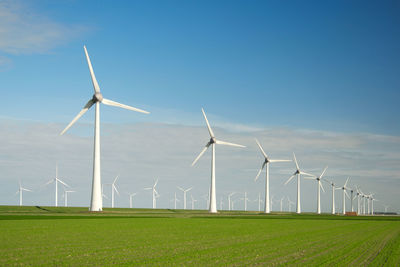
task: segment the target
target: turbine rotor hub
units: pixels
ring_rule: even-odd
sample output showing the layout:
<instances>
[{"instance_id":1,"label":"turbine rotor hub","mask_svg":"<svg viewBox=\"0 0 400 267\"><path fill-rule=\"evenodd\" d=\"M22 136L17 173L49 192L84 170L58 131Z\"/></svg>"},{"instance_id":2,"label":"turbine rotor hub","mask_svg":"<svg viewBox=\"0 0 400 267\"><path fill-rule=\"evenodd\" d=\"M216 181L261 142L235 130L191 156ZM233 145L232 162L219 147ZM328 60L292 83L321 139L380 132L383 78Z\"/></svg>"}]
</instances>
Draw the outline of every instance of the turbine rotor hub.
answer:
<instances>
[{"instance_id":1,"label":"turbine rotor hub","mask_svg":"<svg viewBox=\"0 0 400 267\"><path fill-rule=\"evenodd\" d=\"M210 138L210 143L212 144L216 143L216 141L215 137L211 137L213 138Z\"/></svg>"},{"instance_id":2,"label":"turbine rotor hub","mask_svg":"<svg viewBox=\"0 0 400 267\"><path fill-rule=\"evenodd\" d=\"M98 92L94 94L92 99L94 99L92 100L96 103L97 102L101 102L103 99L103 97L101 93L99 92Z\"/></svg>"}]
</instances>

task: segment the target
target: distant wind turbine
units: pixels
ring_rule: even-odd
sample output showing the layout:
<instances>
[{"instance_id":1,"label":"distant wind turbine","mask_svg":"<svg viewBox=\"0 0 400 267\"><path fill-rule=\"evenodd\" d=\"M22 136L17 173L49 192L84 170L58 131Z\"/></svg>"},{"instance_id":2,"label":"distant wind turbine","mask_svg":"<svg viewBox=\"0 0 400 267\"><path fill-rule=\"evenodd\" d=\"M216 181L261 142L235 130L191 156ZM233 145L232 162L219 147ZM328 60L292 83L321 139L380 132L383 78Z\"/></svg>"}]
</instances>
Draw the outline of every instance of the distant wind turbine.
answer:
<instances>
[{"instance_id":1,"label":"distant wind turbine","mask_svg":"<svg viewBox=\"0 0 400 267\"><path fill-rule=\"evenodd\" d=\"M92 191L91 200L90 211L102 211L102 202L101 185L100 162L100 102L106 105L118 107L134 111L143 113L148 114L149 112L126 105L104 98L100 91L100 88L96 79L89 56L86 48L84 45L84 49L91 76L92 82L94 89L94 94L92 98L87 102L83 108L78 114L59 135L63 135L75 122L95 104L95 120L94 143L93 170Z\"/></svg>"},{"instance_id":2,"label":"distant wind turbine","mask_svg":"<svg viewBox=\"0 0 400 267\"><path fill-rule=\"evenodd\" d=\"M247 203L249 200L247 197L247 192L244 193L244 198L242 198L240 199L244 201L244 211L247 211Z\"/></svg>"},{"instance_id":3,"label":"distant wind turbine","mask_svg":"<svg viewBox=\"0 0 400 267\"><path fill-rule=\"evenodd\" d=\"M336 185L332 182L334 181L329 181L324 179L322 180L330 184L332 189L332 199L331 214L335 214L336 213L335 206L335 190L341 189L340 187L336 187Z\"/></svg>"},{"instance_id":4,"label":"distant wind turbine","mask_svg":"<svg viewBox=\"0 0 400 267\"><path fill-rule=\"evenodd\" d=\"M119 175L117 175L114 180L112 184L111 182L112 197L111 195L112 199L112 203L111 207L114 208L114 199L115 195L114 191L115 192L119 195L119 191L117 189L116 185L115 185L117 180L119 177Z\"/></svg>"},{"instance_id":5,"label":"distant wind turbine","mask_svg":"<svg viewBox=\"0 0 400 267\"><path fill-rule=\"evenodd\" d=\"M174 201L174 208L176 211L177 207L177 202L181 201L176 197L176 191L174 194L174 199L171 200Z\"/></svg>"},{"instance_id":6,"label":"distant wind turbine","mask_svg":"<svg viewBox=\"0 0 400 267\"><path fill-rule=\"evenodd\" d=\"M67 191L69 190L64 190L64 206L67 207L68 205L68 193L72 193L77 191L70 191L72 190Z\"/></svg>"},{"instance_id":7,"label":"distant wind turbine","mask_svg":"<svg viewBox=\"0 0 400 267\"><path fill-rule=\"evenodd\" d=\"M186 193L192 189L194 187L191 187L187 189L186 190L180 187L176 187L183 192L183 202L184 210L186 210Z\"/></svg>"},{"instance_id":8,"label":"distant wind turbine","mask_svg":"<svg viewBox=\"0 0 400 267\"><path fill-rule=\"evenodd\" d=\"M33 192L33 191L29 189L23 188L20 181L19 182L19 188L17 192L16 191L16 196L19 192L19 206L22 206L23 200L23 191Z\"/></svg>"},{"instance_id":9,"label":"distant wind turbine","mask_svg":"<svg viewBox=\"0 0 400 267\"><path fill-rule=\"evenodd\" d=\"M269 164L275 162L288 162L292 160L274 160L269 158L263 149L261 145L258 141L256 138L255 140L264 158L264 161L255 179L256 182L261 173L265 166L266 171L265 190L265 202L264 200L265 205L264 209L264 213L270 213L270 201L269 192L270 194L269 185Z\"/></svg>"},{"instance_id":10,"label":"distant wind turbine","mask_svg":"<svg viewBox=\"0 0 400 267\"><path fill-rule=\"evenodd\" d=\"M202 112L204 116L210 136L210 139L198 156L193 162L192 165L193 166L205 152L208 148L210 145L212 148L211 171L211 178L210 199L210 203L209 212L212 213L216 213L217 211L216 198L215 175L215 144L224 145L239 147L245 147L245 146L227 142L219 140L216 139L214 134L211 128L205 113L203 109L202 108Z\"/></svg>"},{"instance_id":11,"label":"distant wind turbine","mask_svg":"<svg viewBox=\"0 0 400 267\"><path fill-rule=\"evenodd\" d=\"M69 187L69 185L68 185L64 182L58 178L58 166L56 163L56 174L55 178L53 178L45 184L42 186L46 186L54 182L55 184L55 207L59 206L58 205L58 182L62 184L67 187Z\"/></svg>"},{"instance_id":12,"label":"distant wind turbine","mask_svg":"<svg viewBox=\"0 0 400 267\"><path fill-rule=\"evenodd\" d=\"M231 198L235 193L236 195L236 192L233 192L229 194L228 197L228 209L229 211L232 210L232 205L231 202L232 204Z\"/></svg>"},{"instance_id":13,"label":"distant wind turbine","mask_svg":"<svg viewBox=\"0 0 400 267\"><path fill-rule=\"evenodd\" d=\"M133 209L131 208L133 208L133 198L138 194L136 193L131 193L133 194L129 194L129 208Z\"/></svg>"},{"instance_id":14,"label":"distant wind turbine","mask_svg":"<svg viewBox=\"0 0 400 267\"><path fill-rule=\"evenodd\" d=\"M195 200L192 194L191 196L191 209L194 210L195 204L195 202L197 202L196 198Z\"/></svg>"},{"instance_id":15,"label":"distant wind turbine","mask_svg":"<svg viewBox=\"0 0 400 267\"><path fill-rule=\"evenodd\" d=\"M158 179L157 179L152 187L146 188L143 189L146 190L152 190L152 208L155 209L156 207L156 200L159 196L158 192L157 192L156 188L158 181Z\"/></svg>"},{"instance_id":16,"label":"distant wind turbine","mask_svg":"<svg viewBox=\"0 0 400 267\"><path fill-rule=\"evenodd\" d=\"M317 214L321 214L320 194L320 189L322 189L325 194L325 191L322 185L321 180L325 172L328 167L325 167L325 168L321 174L320 176L313 178L305 177L305 179L317 180Z\"/></svg>"},{"instance_id":17,"label":"distant wind turbine","mask_svg":"<svg viewBox=\"0 0 400 267\"><path fill-rule=\"evenodd\" d=\"M291 205L294 204L295 204L295 203L291 201L289 197L287 197L288 203L288 208L290 213L291 211Z\"/></svg>"},{"instance_id":18,"label":"distant wind turbine","mask_svg":"<svg viewBox=\"0 0 400 267\"><path fill-rule=\"evenodd\" d=\"M297 204L296 213L300 214L301 213L300 192L300 178L302 174L308 176L314 176L314 175L301 171L298 164L297 160L295 156L295 154L293 151L293 155L296 166L296 170L293 174L285 183L285 185L289 183L296 175L297 177Z\"/></svg>"}]
</instances>

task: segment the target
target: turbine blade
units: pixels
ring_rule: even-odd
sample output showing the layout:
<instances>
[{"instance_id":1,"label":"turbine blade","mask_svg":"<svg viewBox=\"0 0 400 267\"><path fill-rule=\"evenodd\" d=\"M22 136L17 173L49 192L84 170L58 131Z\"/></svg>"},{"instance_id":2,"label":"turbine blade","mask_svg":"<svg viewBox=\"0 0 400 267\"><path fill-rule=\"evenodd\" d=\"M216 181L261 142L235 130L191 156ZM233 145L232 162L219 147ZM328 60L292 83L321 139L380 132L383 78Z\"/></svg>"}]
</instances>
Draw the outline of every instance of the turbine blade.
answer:
<instances>
[{"instance_id":1,"label":"turbine blade","mask_svg":"<svg viewBox=\"0 0 400 267\"><path fill-rule=\"evenodd\" d=\"M178 189L182 191L186 191L184 189L178 186L177 187Z\"/></svg>"},{"instance_id":2,"label":"turbine blade","mask_svg":"<svg viewBox=\"0 0 400 267\"><path fill-rule=\"evenodd\" d=\"M112 184L116 184L115 183L119 177L119 175L117 175L114 180Z\"/></svg>"},{"instance_id":3,"label":"turbine blade","mask_svg":"<svg viewBox=\"0 0 400 267\"><path fill-rule=\"evenodd\" d=\"M261 152L266 159L268 159L268 157L264 150L263 149L261 145L257 139L255 139L256 142Z\"/></svg>"},{"instance_id":4,"label":"turbine blade","mask_svg":"<svg viewBox=\"0 0 400 267\"><path fill-rule=\"evenodd\" d=\"M254 181L258 181L257 180L263 169L266 164L266 162L264 161L259 171L258 172L256 177Z\"/></svg>"},{"instance_id":5,"label":"turbine blade","mask_svg":"<svg viewBox=\"0 0 400 267\"><path fill-rule=\"evenodd\" d=\"M190 187L190 188L185 191L187 192L193 189L193 187Z\"/></svg>"},{"instance_id":6,"label":"turbine blade","mask_svg":"<svg viewBox=\"0 0 400 267\"><path fill-rule=\"evenodd\" d=\"M321 182L319 182L319 184L324 193L325 193L325 191L323 186Z\"/></svg>"},{"instance_id":7,"label":"turbine blade","mask_svg":"<svg viewBox=\"0 0 400 267\"><path fill-rule=\"evenodd\" d=\"M216 144L223 145L232 146L245 148L245 146L237 144L227 142L218 140L216 140Z\"/></svg>"},{"instance_id":8,"label":"turbine blade","mask_svg":"<svg viewBox=\"0 0 400 267\"><path fill-rule=\"evenodd\" d=\"M30 192L34 192L33 191L28 189L22 188L20 189L22 190Z\"/></svg>"},{"instance_id":9,"label":"turbine blade","mask_svg":"<svg viewBox=\"0 0 400 267\"><path fill-rule=\"evenodd\" d=\"M110 199L104 194L102 194L103 197L107 199Z\"/></svg>"},{"instance_id":10,"label":"turbine blade","mask_svg":"<svg viewBox=\"0 0 400 267\"><path fill-rule=\"evenodd\" d=\"M293 155L295 162L297 170L299 170L300 169L298 163L294 152L293 151Z\"/></svg>"},{"instance_id":11,"label":"turbine blade","mask_svg":"<svg viewBox=\"0 0 400 267\"><path fill-rule=\"evenodd\" d=\"M293 160L284 160L278 159L280 160L270 160L268 161L272 163L277 162L290 162Z\"/></svg>"},{"instance_id":12,"label":"turbine blade","mask_svg":"<svg viewBox=\"0 0 400 267\"><path fill-rule=\"evenodd\" d=\"M320 176L320 178L322 178L328 167L327 165Z\"/></svg>"},{"instance_id":13,"label":"turbine blade","mask_svg":"<svg viewBox=\"0 0 400 267\"><path fill-rule=\"evenodd\" d=\"M215 137L210 125L207 118L203 108L202 107L202 112L206 122L208 129L209 133L212 138Z\"/></svg>"},{"instance_id":14,"label":"turbine blade","mask_svg":"<svg viewBox=\"0 0 400 267\"><path fill-rule=\"evenodd\" d=\"M194 165L200 158L205 152L211 144L209 141L197 157L192 163L191 166L195 166Z\"/></svg>"},{"instance_id":15,"label":"turbine blade","mask_svg":"<svg viewBox=\"0 0 400 267\"><path fill-rule=\"evenodd\" d=\"M301 171L300 170L300 174L309 176L316 177L315 175L311 174Z\"/></svg>"},{"instance_id":16,"label":"turbine blade","mask_svg":"<svg viewBox=\"0 0 400 267\"><path fill-rule=\"evenodd\" d=\"M158 178L155 182L154 186L152 187L156 187L156 186L158 183Z\"/></svg>"},{"instance_id":17,"label":"turbine blade","mask_svg":"<svg viewBox=\"0 0 400 267\"><path fill-rule=\"evenodd\" d=\"M77 121L83 114L87 112L87 111L94 103L93 99L90 99L86 104L84 107L78 114L67 126L60 134L61 135L62 135Z\"/></svg>"},{"instance_id":18,"label":"turbine blade","mask_svg":"<svg viewBox=\"0 0 400 267\"><path fill-rule=\"evenodd\" d=\"M51 180L44 184L43 187L48 185L49 184L50 184L55 181L53 180L55 179L51 179Z\"/></svg>"},{"instance_id":19,"label":"turbine blade","mask_svg":"<svg viewBox=\"0 0 400 267\"><path fill-rule=\"evenodd\" d=\"M350 199L351 199L346 190L344 190L346 196Z\"/></svg>"},{"instance_id":20,"label":"turbine blade","mask_svg":"<svg viewBox=\"0 0 400 267\"><path fill-rule=\"evenodd\" d=\"M99 93L100 91L100 89L94 73L90 59L85 45L84 48L84 49L88 65L90 72L93 85L95 93Z\"/></svg>"},{"instance_id":21,"label":"turbine blade","mask_svg":"<svg viewBox=\"0 0 400 267\"><path fill-rule=\"evenodd\" d=\"M303 177L303 179L311 180L315 180L315 178L311 177Z\"/></svg>"},{"instance_id":22,"label":"turbine blade","mask_svg":"<svg viewBox=\"0 0 400 267\"><path fill-rule=\"evenodd\" d=\"M100 102L106 105L118 107L142 113L149 114L150 112L140 109L136 108L123 104L107 99L103 98L104 99Z\"/></svg>"},{"instance_id":23,"label":"turbine blade","mask_svg":"<svg viewBox=\"0 0 400 267\"><path fill-rule=\"evenodd\" d=\"M59 179L57 179L60 183L67 187L71 187L68 185L64 182Z\"/></svg>"},{"instance_id":24,"label":"turbine blade","mask_svg":"<svg viewBox=\"0 0 400 267\"><path fill-rule=\"evenodd\" d=\"M288 184L293 178L294 177L296 176L294 175L292 175L285 183L284 185Z\"/></svg>"},{"instance_id":25,"label":"turbine blade","mask_svg":"<svg viewBox=\"0 0 400 267\"><path fill-rule=\"evenodd\" d=\"M154 188L144 188L144 190L152 190Z\"/></svg>"},{"instance_id":26,"label":"turbine blade","mask_svg":"<svg viewBox=\"0 0 400 267\"><path fill-rule=\"evenodd\" d=\"M345 188L347 184L350 177L348 177L344 185Z\"/></svg>"},{"instance_id":27,"label":"turbine blade","mask_svg":"<svg viewBox=\"0 0 400 267\"><path fill-rule=\"evenodd\" d=\"M113 188L114 188L118 195L120 195L119 191L118 191L116 186L113 184Z\"/></svg>"}]
</instances>

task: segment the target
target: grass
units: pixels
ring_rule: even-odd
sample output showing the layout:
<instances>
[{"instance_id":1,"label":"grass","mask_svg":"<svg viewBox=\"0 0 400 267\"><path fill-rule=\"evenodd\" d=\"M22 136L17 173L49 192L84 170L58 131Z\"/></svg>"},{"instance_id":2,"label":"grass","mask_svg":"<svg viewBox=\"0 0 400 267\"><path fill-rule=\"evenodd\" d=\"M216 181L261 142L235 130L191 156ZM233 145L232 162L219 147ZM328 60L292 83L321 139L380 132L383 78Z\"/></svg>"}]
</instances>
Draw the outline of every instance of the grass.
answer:
<instances>
[{"instance_id":1,"label":"grass","mask_svg":"<svg viewBox=\"0 0 400 267\"><path fill-rule=\"evenodd\" d=\"M89 213L86 208L20 207L0 206L0 266L25 265L56 265L79 266L120 265L180 266L184 265L205 266L284 265L313 265L398 266L400 262L400 217L369 216L351 217L306 214L298 215L287 213L283 214L261 215L255 212L223 212L216 215L201 211L130 209L107 209L102 213Z\"/></svg>"}]
</instances>

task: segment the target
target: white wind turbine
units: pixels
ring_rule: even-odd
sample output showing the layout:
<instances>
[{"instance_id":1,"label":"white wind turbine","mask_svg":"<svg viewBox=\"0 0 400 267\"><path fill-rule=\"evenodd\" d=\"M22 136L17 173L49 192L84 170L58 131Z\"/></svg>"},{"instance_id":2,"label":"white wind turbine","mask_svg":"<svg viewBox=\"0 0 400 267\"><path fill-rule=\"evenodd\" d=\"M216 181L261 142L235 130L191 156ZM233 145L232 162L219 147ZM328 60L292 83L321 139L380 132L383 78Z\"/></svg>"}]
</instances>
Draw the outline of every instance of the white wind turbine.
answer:
<instances>
[{"instance_id":1,"label":"white wind turbine","mask_svg":"<svg viewBox=\"0 0 400 267\"><path fill-rule=\"evenodd\" d=\"M64 206L67 207L68 205L68 193L72 193L77 191L65 190L64 188Z\"/></svg>"},{"instance_id":2,"label":"white wind turbine","mask_svg":"<svg viewBox=\"0 0 400 267\"><path fill-rule=\"evenodd\" d=\"M136 193L131 193L133 194L129 194L129 208L133 209L131 208L133 208L133 198L138 194Z\"/></svg>"},{"instance_id":3,"label":"white wind turbine","mask_svg":"<svg viewBox=\"0 0 400 267\"><path fill-rule=\"evenodd\" d=\"M102 199L103 197L107 199L109 198L104 194L104 185L105 185L107 184L103 184L101 185L101 189Z\"/></svg>"},{"instance_id":4,"label":"white wind turbine","mask_svg":"<svg viewBox=\"0 0 400 267\"><path fill-rule=\"evenodd\" d=\"M180 187L176 187L183 192L183 201L184 209L186 209L186 193L192 189L194 187L191 187L187 189L186 190Z\"/></svg>"},{"instance_id":5,"label":"white wind turbine","mask_svg":"<svg viewBox=\"0 0 400 267\"><path fill-rule=\"evenodd\" d=\"M224 205L223 200L222 196L221 195L220 200L220 210L224 209L223 208L223 203Z\"/></svg>"},{"instance_id":6,"label":"white wind turbine","mask_svg":"<svg viewBox=\"0 0 400 267\"><path fill-rule=\"evenodd\" d=\"M174 208L176 211L177 207L177 202L181 201L176 197L176 191L174 194L174 199L171 200L174 201Z\"/></svg>"},{"instance_id":7,"label":"white wind turbine","mask_svg":"<svg viewBox=\"0 0 400 267\"><path fill-rule=\"evenodd\" d=\"M191 197L191 209L194 210L194 206L195 202L199 201L195 199L194 198L192 194Z\"/></svg>"},{"instance_id":8,"label":"white wind turbine","mask_svg":"<svg viewBox=\"0 0 400 267\"><path fill-rule=\"evenodd\" d=\"M291 205L294 204L296 204L292 201L291 201L289 197L287 197L288 203L289 212L291 212Z\"/></svg>"},{"instance_id":9,"label":"white wind turbine","mask_svg":"<svg viewBox=\"0 0 400 267\"><path fill-rule=\"evenodd\" d=\"M349 179L349 177L348 177L345 183L340 189L344 190L343 191L343 196L342 205L343 203L342 211L344 215L345 213L346 207L345 202L345 198L346 196L349 197L347 191L345 191L350 189L346 187Z\"/></svg>"},{"instance_id":10,"label":"white wind turbine","mask_svg":"<svg viewBox=\"0 0 400 267\"><path fill-rule=\"evenodd\" d=\"M232 205L231 202L232 204L231 198L235 193L236 195L236 192L233 192L229 194L228 197L228 209L229 211L232 210Z\"/></svg>"},{"instance_id":11,"label":"white wind turbine","mask_svg":"<svg viewBox=\"0 0 400 267\"><path fill-rule=\"evenodd\" d=\"M23 188L20 181L19 182L19 188L15 195L19 194L19 206L22 206L23 198L23 191L33 192L33 191L29 189Z\"/></svg>"},{"instance_id":12,"label":"white wind turbine","mask_svg":"<svg viewBox=\"0 0 400 267\"><path fill-rule=\"evenodd\" d=\"M383 212L387 213L387 211L390 206L388 205L383 205L385 211Z\"/></svg>"},{"instance_id":13,"label":"white wind turbine","mask_svg":"<svg viewBox=\"0 0 400 267\"><path fill-rule=\"evenodd\" d=\"M215 176L215 144L224 145L239 147L245 147L245 146L227 142L219 140L216 139L214 134L211 128L205 113L203 109L202 108L202 112L204 116L210 136L210 140L209 141L205 146L196 159L193 161L192 166L197 162L199 158L203 155L210 145L212 148L211 171L211 178L210 197L210 201L209 212L212 213L217 213L216 198Z\"/></svg>"},{"instance_id":14,"label":"white wind turbine","mask_svg":"<svg viewBox=\"0 0 400 267\"><path fill-rule=\"evenodd\" d=\"M244 201L244 211L247 211L247 203L249 200L249 198L247 198L247 192L244 193L244 198L241 198L239 199Z\"/></svg>"},{"instance_id":15,"label":"white wind turbine","mask_svg":"<svg viewBox=\"0 0 400 267\"><path fill-rule=\"evenodd\" d=\"M321 214L320 196L320 189L322 189L325 194L325 191L322 185L321 180L325 172L328 167L325 167L325 168L319 177L312 178L306 177L304 178L307 179L316 180L317 182L317 214Z\"/></svg>"},{"instance_id":16,"label":"white wind turbine","mask_svg":"<svg viewBox=\"0 0 400 267\"><path fill-rule=\"evenodd\" d=\"M280 212L284 211L283 210L283 202L284 198L283 196L280 200Z\"/></svg>"},{"instance_id":17,"label":"white wind turbine","mask_svg":"<svg viewBox=\"0 0 400 267\"><path fill-rule=\"evenodd\" d=\"M297 160L295 156L295 154L293 151L293 155L296 166L296 170L293 174L285 183L285 185L289 183L293 178L293 177L297 176L297 204L296 213L300 214L301 212L300 193L300 177L301 175L314 176L314 175L301 171L298 164Z\"/></svg>"},{"instance_id":18,"label":"white wind turbine","mask_svg":"<svg viewBox=\"0 0 400 267\"><path fill-rule=\"evenodd\" d=\"M323 180L331 185L332 191L332 201L331 214L335 215L334 214L336 213L335 206L335 190L342 189L339 187L335 187L336 185L332 182L334 181L330 181L323 179Z\"/></svg>"},{"instance_id":19,"label":"white wind turbine","mask_svg":"<svg viewBox=\"0 0 400 267\"><path fill-rule=\"evenodd\" d=\"M46 186L54 182L55 184L55 207L59 206L58 205L58 182L62 184L67 187L69 187L69 185L68 185L64 182L58 178L58 166L56 163L56 174L55 178L53 178L45 184L42 186Z\"/></svg>"},{"instance_id":20,"label":"white wind turbine","mask_svg":"<svg viewBox=\"0 0 400 267\"><path fill-rule=\"evenodd\" d=\"M146 190L152 190L152 208L155 209L156 207L156 200L159 196L158 191L157 193L156 188L158 181L158 179L157 179L152 187L146 188L143 189Z\"/></svg>"},{"instance_id":21,"label":"white wind turbine","mask_svg":"<svg viewBox=\"0 0 400 267\"><path fill-rule=\"evenodd\" d=\"M115 195L114 191L115 192L119 195L120 195L118 190L117 189L116 185L115 185L117 180L119 177L119 175L117 175L113 182L113 183L110 184L111 186L112 203L111 207L114 208L114 199Z\"/></svg>"},{"instance_id":22,"label":"white wind turbine","mask_svg":"<svg viewBox=\"0 0 400 267\"><path fill-rule=\"evenodd\" d=\"M63 135L75 122L95 104L95 120L94 143L93 166L93 174L92 187L91 200L90 211L102 211L102 204L100 162L100 102L106 105L118 107L134 111L143 113L148 114L149 112L126 105L107 99L103 98L91 64L91 62L85 46L84 45L84 49L91 76L93 86L94 90L94 95L86 104L83 108L78 114L59 135Z\"/></svg>"},{"instance_id":23,"label":"white wind turbine","mask_svg":"<svg viewBox=\"0 0 400 267\"><path fill-rule=\"evenodd\" d=\"M261 208L262 202L261 197L261 193L258 194L258 199L254 200L257 202L258 202L258 211L261 212Z\"/></svg>"},{"instance_id":24,"label":"white wind turbine","mask_svg":"<svg viewBox=\"0 0 400 267\"><path fill-rule=\"evenodd\" d=\"M255 140L261 152L264 157L264 161L255 179L256 182L258 178L262 171L264 167L266 168L266 172L265 189L265 202L264 213L270 213L270 209L269 184L269 163L278 162L288 162L292 160L273 160L269 158L263 149L261 145L256 138Z\"/></svg>"}]
</instances>

